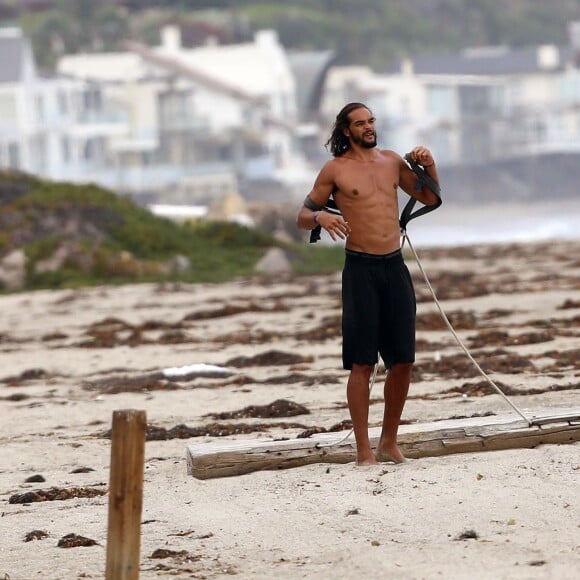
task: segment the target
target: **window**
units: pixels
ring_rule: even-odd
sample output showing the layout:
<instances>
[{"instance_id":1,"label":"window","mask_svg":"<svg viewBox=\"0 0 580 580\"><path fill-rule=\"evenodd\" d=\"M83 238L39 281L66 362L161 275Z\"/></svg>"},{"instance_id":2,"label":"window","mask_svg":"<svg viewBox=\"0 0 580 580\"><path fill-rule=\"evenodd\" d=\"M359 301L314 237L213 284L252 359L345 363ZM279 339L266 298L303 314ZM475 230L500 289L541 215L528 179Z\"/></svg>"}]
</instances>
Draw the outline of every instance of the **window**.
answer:
<instances>
[{"instance_id":1,"label":"window","mask_svg":"<svg viewBox=\"0 0 580 580\"><path fill-rule=\"evenodd\" d=\"M429 86L427 92L427 112L436 117L442 117L446 119L455 118L455 105L454 92L453 88L445 86Z\"/></svg>"},{"instance_id":2,"label":"window","mask_svg":"<svg viewBox=\"0 0 580 580\"><path fill-rule=\"evenodd\" d=\"M59 91L58 94L58 99L59 113L64 116L67 115L68 111L68 101L66 93L63 91Z\"/></svg>"},{"instance_id":3,"label":"window","mask_svg":"<svg viewBox=\"0 0 580 580\"><path fill-rule=\"evenodd\" d=\"M559 96L561 101L567 104L577 104L580 100L580 73L574 71L559 79L558 86Z\"/></svg>"},{"instance_id":4,"label":"window","mask_svg":"<svg viewBox=\"0 0 580 580\"><path fill-rule=\"evenodd\" d=\"M18 144L12 143L8 145L8 167L16 169L20 167L20 152Z\"/></svg>"},{"instance_id":5,"label":"window","mask_svg":"<svg viewBox=\"0 0 580 580\"><path fill-rule=\"evenodd\" d=\"M3 123L14 121L17 116L16 99L14 95L0 95L0 123L5 124Z\"/></svg>"},{"instance_id":6,"label":"window","mask_svg":"<svg viewBox=\"0 0 580 580\"><path fill-rule=\"evenodd\" d=\"M61 144L62 158L64 162L69 162L70 160L70 145L69 138L67 137L62 137L61 142Z\"/></svg>"},{"instance_id":7,"label":"window","mask_svg":"<svg viewBox=\"0 0 580 580\"><path fill-rule=\"evenodd\" d=\"M38 95L35 97L35 101L36 113L38 122L42 123L45 119L45 104L42 95Z\"/></svg>"}]
</instances>

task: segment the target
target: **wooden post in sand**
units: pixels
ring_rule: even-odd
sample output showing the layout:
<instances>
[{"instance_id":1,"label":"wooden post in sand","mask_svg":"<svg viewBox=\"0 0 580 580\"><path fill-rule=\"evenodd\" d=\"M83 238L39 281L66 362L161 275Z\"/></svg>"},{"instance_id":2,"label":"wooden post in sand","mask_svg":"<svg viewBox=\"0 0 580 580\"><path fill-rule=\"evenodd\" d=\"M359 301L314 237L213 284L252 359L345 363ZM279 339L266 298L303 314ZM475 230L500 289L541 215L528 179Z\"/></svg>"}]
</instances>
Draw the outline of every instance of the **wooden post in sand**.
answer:
<instances>
[{"instance_id":1,"label":"wooden post in sand","mask_svg":"<svg viewBox=\"0 0 580 580\"><path fill-rule=\"evenodd\" d=\"M146 415L144 411L122 410L113 413L110 477L107 545L106 580L138 580L140 559L140 531L143 491L145 438L146 432Z\"/></svg>"}]
</instances>

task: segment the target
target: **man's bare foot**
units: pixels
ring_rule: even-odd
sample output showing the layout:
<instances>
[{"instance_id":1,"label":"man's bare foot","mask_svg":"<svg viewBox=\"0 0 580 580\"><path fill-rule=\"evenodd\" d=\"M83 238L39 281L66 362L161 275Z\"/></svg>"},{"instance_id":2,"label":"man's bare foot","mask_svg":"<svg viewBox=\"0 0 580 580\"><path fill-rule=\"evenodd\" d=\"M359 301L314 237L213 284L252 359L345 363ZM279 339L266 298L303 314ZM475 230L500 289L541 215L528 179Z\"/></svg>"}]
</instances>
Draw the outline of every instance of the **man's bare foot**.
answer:
<instances>
[{"instance_id":1,"label":"man's bare foot","mask_svg":"<svg viewBox=\"0 0 580 580\"><path fill-rule=\"evenodd\" d=\"M377 448L376 453L376 459L380 462L393 462L397 464L407 462L407 460L402 453L396 444L387 448Z\"/></svg>"},{"instance_id":2,"label":"man's bare foot","mask_svg":"<svg viewBox=\"0 0 580 580\"><path fill-rule=\"evenodd\" d=\"M357 454L356 464L357 466L361 466L378 465L379 462L378 462L376 457L371 453L370 455L358 456Z\"/></svg>"}]
</instances>

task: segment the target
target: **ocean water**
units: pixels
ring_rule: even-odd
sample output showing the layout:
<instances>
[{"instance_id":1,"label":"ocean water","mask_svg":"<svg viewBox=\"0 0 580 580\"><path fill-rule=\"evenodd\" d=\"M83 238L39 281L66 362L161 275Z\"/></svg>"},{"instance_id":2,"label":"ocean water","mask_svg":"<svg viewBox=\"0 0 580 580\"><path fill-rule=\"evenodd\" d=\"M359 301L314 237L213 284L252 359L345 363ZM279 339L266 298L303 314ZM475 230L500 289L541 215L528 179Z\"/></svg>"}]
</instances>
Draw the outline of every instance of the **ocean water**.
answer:
<instances>
[{"instance_id":1,"label":"ocean water","mask_svg":"<svg viewBox=\"0 0 580 580\"><path fill-rule=\"evenodd\" d=\"M452 246L497 243L520 242L536 242L552 240L580 240L580 195L579 199L522 203L513 201L504 203L465 205L444 204L435 211L410 222L406 230L413 245L419 247Z\"/></svg>"}]
</instances>

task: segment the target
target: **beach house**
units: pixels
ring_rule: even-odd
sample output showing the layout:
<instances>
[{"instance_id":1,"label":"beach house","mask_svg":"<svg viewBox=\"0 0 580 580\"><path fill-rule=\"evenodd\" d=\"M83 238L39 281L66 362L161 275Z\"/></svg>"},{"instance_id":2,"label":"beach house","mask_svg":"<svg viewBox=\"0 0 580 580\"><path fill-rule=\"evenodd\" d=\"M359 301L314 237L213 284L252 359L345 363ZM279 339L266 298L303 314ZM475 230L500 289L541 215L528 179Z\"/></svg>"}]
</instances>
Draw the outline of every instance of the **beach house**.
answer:
<instances>
[{"instance_id":1,"label":"beach house","mask_svg":"<svg viewBox=\"0 0 580 580\"><path fill-rule=\"evenodd\" d=\"M108 150L114 161L106 175L100 177L111 186L146 200L155 200L162 194L164 203L212 203L222 196L236 192L246 183L262 181L279 185L268 190L274 195L281 195L306 165L299 144L299 118L295 80L289 60L274 31L258 31L251 42L229 45L210 44L191 48L182 46L180 31L176 26L166 26L161 32L161 44L155 48L129 41L124 52L74 55L65 56L58 62L58 71L62 76L96 83L101 88L105 109L128 116L127 132L110 140Z\"/></svg>"},{"instance_id":2,"label":"beach house","mask_svg":"<svg viewBox=\"0 0 580 580\"><path fill-rule=\"evenodd\" d=\"M323 107L327 118L331 117L340 102L359 100L370 103L379 120L381 136L385 147L407 148L416 143L426 143L437 150L440 164L486 163L493 160L552 152L580 150L580 22L572 22L569 26L569 42L566 46L544 45L515 48L504 46L478 47L451 54L429 54L401 59L385 71L377 72L365 67L344 67L332 69L328 76Z\"/></svg>"},{"instance_id":3,"label":"beach house","mask_svg":"<svg viewBox=\"0 0 580 580\"><path fill-rule=\"evenodd\" d=\"M104 114L102 96L99 85L86 81L45 76L38 73L30 43L19 28L0 28L0 167L12 168L55 179L70 180L98 171L107 165L106 144L111 137L124 131L124 119L108 117Z\"/></svg>"}]
</instances>

